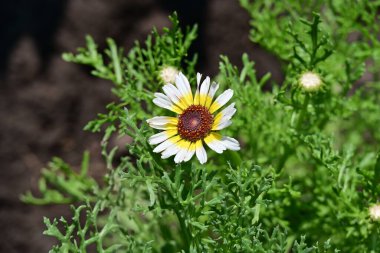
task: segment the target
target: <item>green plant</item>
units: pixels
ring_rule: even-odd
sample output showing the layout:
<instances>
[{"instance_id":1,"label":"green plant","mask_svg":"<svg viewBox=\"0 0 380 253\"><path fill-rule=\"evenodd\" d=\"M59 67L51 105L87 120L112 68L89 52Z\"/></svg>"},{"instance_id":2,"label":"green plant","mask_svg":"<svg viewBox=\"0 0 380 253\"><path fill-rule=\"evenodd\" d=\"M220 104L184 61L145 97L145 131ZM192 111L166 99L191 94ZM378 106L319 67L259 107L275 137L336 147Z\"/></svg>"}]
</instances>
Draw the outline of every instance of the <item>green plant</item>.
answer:
<instances>
[{"instance_id":1,"label":"green plant","mask_svg":"<svg viewBox=\"0 0 380 253\"><path fill-rule=\"evenodd\" d=\"M154 93L161 90L160 71L167 65L186 73L195 90L196 57L189 59L186 53L196 36L196 27L181 31L176 15L171 16L172 29L165 29L160 35L155 29L143 47L138 42L126 55L111 39L107 39L108 47L103 53L99 52L94 41L88 35L86 48L79 49L77 54L63 54L64 60L92 67L95 76L109 80L115 85L112 90L119 100L107 106L108 111L87 124L85 130L104 133L101 145L107 170L103 183L97 183L87 175L89 155L85 152L81 173L77 173L58 158L43 172L40 184L41 198L34 197L29 193L23 196L23 201L33 204L72 203L73 220L44 220L47 228L44 234L58 238L58 243L50 252L129 252L338 252L375 252L380 250L380 226L375 217L370 217L368 209L378 202L380 171L379 134L380 116L380 88L377 69L363 65L371 57L374 67L379 65L378 22L371 24L378 2L367 2L353 9L341 1L314 2L314 6L305 6L297 1L274 2L241 0L242 5L253 17L251 38L281 59L286 76L282 84L270 83L270 73L258 79L254 64L245 53L242 57L243 67L239 69L231 64L226 56L221 56L219 75L215 79L222 88L231 88L235 93L232 99L237 109L232 125L223 132L240 140L241 150L237 152L227 151L220 155L208 150L209 161L202 165L195 159L179 164L155 154L147 139L154 133L145 120L162 114L163 110L152 103ZM122 148L110 146L109 139L128 135L133 139ZM372 80L353 87L364 73L374 74ZM357 41L348 42L346 37L357 30L363 34ZM271 85L271 91L264 91L263 85ZM323 12L309 16L310 10ZM314 89L305 87L311 83ZM363 22L355 23L358 18Z\"/></svg>"}]
</instances>

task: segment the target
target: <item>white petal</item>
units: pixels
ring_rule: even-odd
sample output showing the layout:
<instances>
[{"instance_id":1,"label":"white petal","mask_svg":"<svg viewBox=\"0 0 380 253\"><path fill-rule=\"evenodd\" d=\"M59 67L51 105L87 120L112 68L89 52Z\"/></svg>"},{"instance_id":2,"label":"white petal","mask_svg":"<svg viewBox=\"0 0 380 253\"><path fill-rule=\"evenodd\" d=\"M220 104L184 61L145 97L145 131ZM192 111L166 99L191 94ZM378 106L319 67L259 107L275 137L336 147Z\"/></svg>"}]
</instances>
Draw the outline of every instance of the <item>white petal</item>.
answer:
<instances>
[{"instance_id":1,"label":"white petal","mask_svg":"<svg viewBox=\"0 0 380 253\"><path fill-rule=\"evenodd\" d=\"M218 126L212 128L212 130L221 130L231 125L232 123L232 121L228 120L223 122L222 121L219 125L218 123Z\"/></svg>"},{"instance_id":2,"label":"white petal","mask_svg":"<svg viewBox=\"0 0 380 253\"><path fill-rule=\"evenodd\" d=\"M157 116L155 117L154 117L150 119L146 120L148 124L164 125L170 123L170 119L172 119L172 117L164 116Z\"/></svg>"},{"instance_id":3,"label":"white petal","mask_svg":"<svg viewBox=\"0 0 380 253\"><path fill-rule=\"evenodd\" d=\"M182 73L180 72L176 77L176 85L181 94L181 97L186 96L188 93L188 88L186 87L186 83L184 81L182 77Z\"/></svg>"},{"instance_id":4,"label":"white petal","mask_svg":"<svg viewBox=\"0 0 380 253\"><path fill-rule=\"evenodd\" d=\"M222 153L226 148L223 144L222 140L222 136L220 134L213 132L211 132L208 136L204 138L205 143L212 149L216 152L218 153Z\"/></svg>"},{"instance_id":5,"label":"white petal","mask_svg":"<svg viewBox=\"0 0 380 253\"><path fill-rule=\"evenodd\" d=\"M159 145L154 148L153 152L158 153L159 153L165 150L172 145L174 144L168 140L167 140L163 142Z\"/></svg>"},{"instance_id":6,"label":"white petal","mask_svg":"<svg viewBox=\"0 0 380 253\"><path fill-rule=\"evenodd\" d=\"M159 98L155 98L154 100L153 98L153 103L156 104L156 105L166 109L169 109L169 111L172 106L172 103L166 100Z\"/></svg>"},{"instance_id":7,"label":"white petal","mask_svg":"<svg viewBox=\"0 0 380 253\"><path fill-rule=\"evenodd\" d=\"M149 144L151 145L155 145L160 143L168 139L170 136L169 137L165 131L161 132L157 134L153 135L149 138Z\"/></svg>"},{"instance_id":8,"label":"white petal","mask_svg":"<svg viewBox=\"0 0 380 253\"><path fill-rule=\"evenodd\" d=\"M190 160L193 156L195 152L194 148L193 150L188 150L188 151L184 159L184 162L186 162Z\"/></svg>"},{"instance_id":9,"label":"white petal","mask_svg":"<svg viewBox=\"0 0 380 253\"><path fill-rule=\"evenodd\" d=\"M220 154L223 153L224 150L226 150L225 146L219 141L214 141L212 142L206 143L211 149Z\"/></svg>"},{"instance_id":10,"label":"white petal","mask_svg":"<svg viewBox=\"0 0 380 253\"><path fill-rule=\"evenodd\" d=\"M214 113L217 110L223 106L232 98L233 94L233 90L229 89L225 91L220 95L218 97L211 106L210 109L210 113Z\"/></svg>"},{"instance_id":11,"label":"white petal","mask_svg":"<svg viewBox=\"0 0 380 253\"><path fill-rule=\"evenodd\" d=\"M168 127L164 125L156 124L149 124L149 126L155 129L162 130L166 130Z\"/></svg>"},{"instance_id":12,"label":"white petal","mask_svg":"<svg viewBox=\"0 0 380 253\"><path fill-rule=\"evenodd\" d=\"M212 129L213 130L220 130L227 127L232 123L230 120L232 117L236 112L236 108L234 108L235 103L233 103L227 107L216 115Z\"/></svg>"},{"instance_id":13,"label":"white petal","mask_svg":"<svg viewBox=\"0 0 380 253\"><path fill-rule=\"evenodd\" d=\"M229 89L225 91L215 100L222 106L224 105L232 98L233 94L233 90Z\"/></svg>"},{"instance_id":14,"label":"white petal","mask_svg":"<svg viewBox=\"0 0 380 253\"><path fill-rule=\"evenodd\" d=\"M176 77L176 86L180 92L182 97L185 93L186 95L186 89L184 84L181 78L180 77L179 73Z\"/></svg>"},{"instance_id":15,"label":"white petal","mask_svg":"<svg viewBox=\"0 0 380 253\"><path fill-rule=\"evenodd\" d=\"M210 107L212 103L213 98L216 92L219 87L219 84L215 83L212 83L208 93L208 99L207 99L205 104L204 106L208 108L210 108Z\"/></svg>"},{"instance_id":16,"label":"white petal","mask_svg":"<svg viewBox=\"0 0 380 253\"><path fill-rule=\"evenodd\" d=\"M179 145L181 150L177 153L174 159L175 163L179 163L183 162L187 154L188 150L189 146L190 148L191 143L187 141L182 140L180 144Z\"/></svg>"},{"instance_id":17,"label":"white petal","mask_svg":"<svg viewBox=\"0 0 380 253\"><path fill-rule=\"evenodd\" d=\"M175 86L171 84L168 84L163 86L163 89L165 93L170 99L172 101L175 103L178 103L180 96L181 98L181 93L179 91Z\"/></svg>"},{"instance_id":18,"label":"white petal","mask_svg":"<svg viewBox=\"0 0 380 253\"><path fill-rule=\"evenodd\" d=\"M209 93L208 95L212 98L213 98L215 94L219 87L219 84L217 83L212 83L211 87L210 88Z\"/></svg>"},{"instance_id":19,"label":"white petal","mask_svg":"<svg viewBox=\"0 0 380 253\"><path fill-rule=\"evenodd\" d=\"M223 116L226 118L230 119L236 112L237 111L235 107L234 108L235 104L236 103L233 103L229 105L229 106L222 110Z\"/></svg>"},{"instance_id":20,"label":"white petal","mask_svg":"<svg viewBox=\"0 0 380 253\"><path fill-rule=\"evenodd\" d=\"M159 106L166 109L173 111L177 113L182 113L182 109L174 105L170 98L164 94L160 93L155 93L156 98L153 99L153 103L154 103Z\"/></svg>"},{"instance_id":21,"label":"white petal","mask_svg":"<svg viewBox=\"0 0 380 253\"><path fill-rule=\"evenodd\" d=\"M175 144L180 138L177 137L179 136L175 136L168 139L157 146L155 148L152 152L159 153L169 148L170 146L175 145Z\"/></svg>"},{"instance_id":22,"label":"white petal","mask_svg":"<svg viewBox=\"0 0 380 253\"><path fill-rule=\"evenodd\" d=\"M157 92L153 94L155 95L155 97L160 99L168 101L170 104L170 100L169 97L162 93Z\"/></svg>"},{"instance_id":23,"label":"white petal","mask_svg":"<svg viewBox=\"0 0 380 253\"><path fill-rule=\"evenodd\" d=\"M176 85L181 94L181 101L185 103L186 106L191 106L189 105L193 104L193 95L191 91L190 85L188 79L181 73L179 73L176 77Z\"/></svg>"},{"instance_id":24,"label":"white petal","mask_svg":"<svg viewBox=\"0 0 380 253\"><path fill-rule=\"evenodd\" d=\"M201 74L198 73L197 76L197 86L196 91L194 97L193 104L195 105L199 105L200 103L200 82Z\"/></svg>"},{"instance_id":25,"label":"white petal","mask_svg":"<svg viewBox=\"0 0 380 253\"><path fill-rule=\"evenodd\" d=\"M191 93L191 89L190 84L186 76L182 74L184 73L180 72L179 75L183 82L185 86L187 92L190 93Z\"/></svg>"},{"instance_id":26,"label":"white petal","mask_svg":"<svg viewBox=\"0 0 380 253\"><path fill-rule=\"evenodd\" d=\"M163 152L162 153L161 158L164 159L165 159L176 154L181 150L180 147L175 144L174 144L170 146Z\"/></svg>"},{"instance_id":27,"label":"white petal","mask_svg":"<svg viewBox=\"0 0 380 253\"><path fill-rule=\"evenodd\" d=\"M186 162L190 160L194 154L195 152L195 143L191 143L188 149L188 151L184 159L184 162Z\"/></svg>"},{"instance_id":28,"label":"white petal","mask_svg":"<svg viewBox=\"0 0 380 253\"><path fill-rule=\"evenodd\" d=\"M173 117L163 116L158 116L147 120L146 122L148 123L150 127L157 129L162 129L164 130L171 129L175 128L178 121L178 119Z\"/></svg>"},{"instance_id":29,"label":"white petal","mask_svg":"<svg viewBox=\"0 0 380 253\"><path fill-rule=\"evenodd\" d=\"M202 74L198 73L197 74L197 86L199 86L201 80Z\"/></svg>"},{"instance_id":30,"label":"white petal","mask_svg":"<svg viewBox=\"0 0 380 253\"><path fill-rule=\"evenodd\" d=\"M210 78L207 76L205 80L202 83L200 87L200 93L203 95L207 95L209 91L210 83Z\"/></svg>"},{"instance_id":31,"label":"white petal","mask_svg":"<svg viewBox=\"0 0 380 253\"><path fill-rule=\"evenodd\" d=\"M223 142L224 146L228 149L233 150L235 151L240 150L240 145L238 141L236 139L229 137L224 136L221 141Z\"/></svg>"},{"instance_id":32,"label":"white petal","mask_svg":"<svg viewBox=\"0 0 380 253\"><path fill-rule=\"evenodd\" d=\"M210 79L211 78L207 77L206 78L202 83L200 89L200 105L205 105L207 96L209 92L210 84Z\"/></svg>"},{"instance_id":33,"label":"white petal","mask_svg":"<svg viewBox=\"0 0 380 253\"><path fill-rule=\"evenodd\" d=\"M155 93L156 98L153 99L153 103L156 104L156 105L169 110L175 112L179 114L182 113L183 110L179 107L173 104L173 103L169 98L169 97L164 94L160 93Z\"/></svg>"},{"instance_id":34,"label":"white petal","mask_svg":"<svg viewBox=\"0 0 380 253\"><path fill-rule=\"evenodd\" d=\"M180 149L180 150L176 155L174 159L175 163L179 163L183 162L184 158L185 158L188 151L187 149Z\"/></svg>"},{"instance_id":35,"label":"white petal","mask_svg":"<svg viewBox=\"0 0 380 253\"><path fill-rule=\"evenodd\" d=\"M207 162L207 154L205 150L201 141L200 140L200 144L197 144L196 151L196 155L201 164L203 164Z\"/></svg>"}]
</instances>

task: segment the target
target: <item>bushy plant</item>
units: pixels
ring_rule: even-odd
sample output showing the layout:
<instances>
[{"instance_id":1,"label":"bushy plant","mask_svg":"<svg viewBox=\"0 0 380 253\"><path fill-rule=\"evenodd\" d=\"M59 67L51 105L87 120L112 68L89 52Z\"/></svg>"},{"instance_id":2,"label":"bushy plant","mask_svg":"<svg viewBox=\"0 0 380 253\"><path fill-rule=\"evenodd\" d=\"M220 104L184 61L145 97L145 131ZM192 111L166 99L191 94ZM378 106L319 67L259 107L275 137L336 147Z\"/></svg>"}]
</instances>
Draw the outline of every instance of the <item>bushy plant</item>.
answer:
<instances>
[{"instance_id":1,"label":"bushy plant","mask_svg":"<svg viewBox=\"0 0 380 253\"><path fill-rule=\"evenodd\" d=\"M181 31L176 15L171 15L172 27L159 32L154 29L143 46L138 43L126 54L109 38L107 50L100 52L90 36L86 37L87 45L75 54L63 54L65 61L91 66L93 75L110 81L114 84L112 91L119 99L106 107L109 113L101 114L86 125L85 130L104 133L101 145L107 171L103 182L97 182L88 175L89 154L85 151L80 173L56 157L43 172L39 183L40 197L34 197L30 192L23 196L24 201L33 204L72 204L73 219L44 220L47 228L44 234L57 238L58 242L50 252L339 252L376 252L380 250L380 237L379 212L374 208L379 200L380 182L380 94L379 69L380 63L379 24L377 14L380 3L375 1L314 1L312 5L306 5L301 1L287 1L241 0L242 5L252 16L250 39L281 59L286 78L282 84L273 83L269 73L260 78L256 75L255 64L245 53L242 57L242 69L233 66L225 55L220 58L220 73L214 79L222 88L234 90L233 101L237 109L232 125L222 132L240 141L241 151L225 151L222 155L208 150L208 161L202 165L194 158L187 162L177 164L171 159L162 159L148 142L150 136L155 132L145 121L164 112L152 102L155 92L160 92L164 83L162 71L168 66L183 73L189 78L194 91L196 87L196 57L189 59L187 52L196 35L196 27ZM122 148L110 146L109 138L129 136L133 139ZM371 77L362 80L363 75Z\"/></svg>"}]
</instances>

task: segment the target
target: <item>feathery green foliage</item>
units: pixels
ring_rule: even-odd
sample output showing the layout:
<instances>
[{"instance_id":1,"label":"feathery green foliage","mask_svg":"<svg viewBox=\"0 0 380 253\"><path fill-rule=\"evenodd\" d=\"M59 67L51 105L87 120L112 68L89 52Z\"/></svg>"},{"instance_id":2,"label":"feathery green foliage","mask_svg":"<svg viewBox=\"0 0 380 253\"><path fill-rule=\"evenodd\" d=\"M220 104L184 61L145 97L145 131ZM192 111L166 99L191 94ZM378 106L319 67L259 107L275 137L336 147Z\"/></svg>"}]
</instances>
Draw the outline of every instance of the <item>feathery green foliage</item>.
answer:
<instances>
[{"instance_id":1,"label":"feathery green foliage","mask_svg":"<svg viewBox=\"0 0 380 253\"><path fill-rule=\"evenodd\" d=\"M209 160L204 166L195 160L177 165L170 159L163 160L154 152L146 140L154 133L144 120L160 114L162 110L152 103L153 93L161 90L160 69L164 66L172 66L184 72L194 86L196 58L189 59L187 52L196 35L196 27L181 31L176 15L171 16L172 27L160 33L154 29L143 46L138 43L126 54L111 38L107 40L108 48L102 53L89 35L86 40L87 47L79 49L76 54L63 54L64 60L93 67L92 75L111 81L114 85L112 90L119 100L107 106L108 111L87 124L85 130L104 133L101 145L107 171L101 184L87 175L89 155L85 153L80 174L59 159L55 159L42 174L39 187L42 196L34 197L29 193L22 197L24 201L33 204L72 204L73 216L72 220L44 220L47 227L45 234L57 238L58 242L50 252L212 252L339 252L376 252L380 250L380 223L369 216L369 208L378 202L380 191L380 132L380 88L378 69L380 61L379 24L376 15L380 3L375 1L314 1L312 6L299 1L257 1L241 0L241 4L252 16L251 40L259 44L282 60L285 77L283 84L272 83L269 73L260 78L256 74L255 65L245 53L242 57L242 69L233 66L226 56L221 56L220 72L216 79L222 88L233 88L237 112L230 127L222 131L240 141L242 147L239 152L226 152L221 155L208 151ZM321 87L311 91L304 89L301 77L310 71L321 79ZM109 140L129 135L133 141L120 148L111 146ZM367 83L360 79L364 74L372 76ZM354 3L361 5L353 8Z\"/></svg>"}]
</instances>

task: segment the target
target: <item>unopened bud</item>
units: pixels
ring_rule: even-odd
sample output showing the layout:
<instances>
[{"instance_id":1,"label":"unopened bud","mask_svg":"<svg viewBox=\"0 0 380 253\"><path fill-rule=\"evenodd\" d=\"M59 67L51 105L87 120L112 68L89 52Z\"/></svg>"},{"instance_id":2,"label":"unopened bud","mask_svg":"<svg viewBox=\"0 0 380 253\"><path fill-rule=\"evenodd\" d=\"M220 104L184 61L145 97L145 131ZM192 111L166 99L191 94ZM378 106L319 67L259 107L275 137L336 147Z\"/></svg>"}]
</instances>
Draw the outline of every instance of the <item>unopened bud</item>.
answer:
<instances>
[{"instance_id":1,"label":"unopened bud","mask_svg":"<svg viewBox=\"0 0 380 253\"><path fill-rule=\"evenodd\" d=\"M159 75L164 84L171 83L175 83L176 76L177 76L179 72L175 67L169 66L164 66L160 71Z\"/></svg>"},{"instance_id":2,"label":"unopened bud","mask_svg":"<svg viewBox=\"0 0 380 253\"><path fill-rule=\"evenodd\" d=\"M374 220L380 220L380 204L378 204L371 206L369 209L369 213L370 217Z\"/></svg>"},{"instance_id":3,"label":"unopened bud","mask_svg":"<svg viewBox=\"0 0 380 253\"><path fill-rule=\"evenodd\" d=\"M319 75L313 72L309 71L310 72L305 72L300 76L299 81L299 85L306 91L315 91L319 89L322 85L322 81Z\"/></svg>"}]
</instances>

